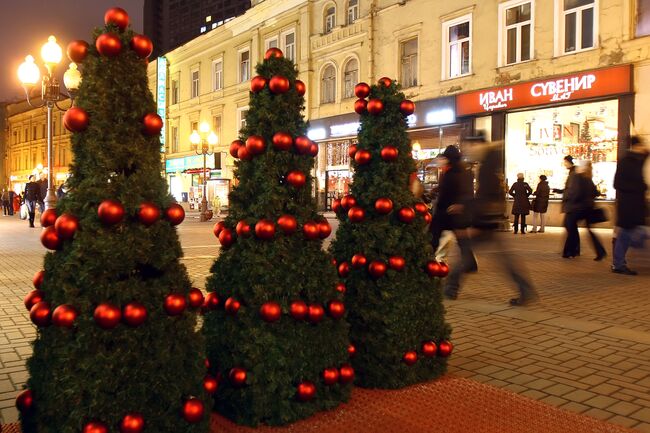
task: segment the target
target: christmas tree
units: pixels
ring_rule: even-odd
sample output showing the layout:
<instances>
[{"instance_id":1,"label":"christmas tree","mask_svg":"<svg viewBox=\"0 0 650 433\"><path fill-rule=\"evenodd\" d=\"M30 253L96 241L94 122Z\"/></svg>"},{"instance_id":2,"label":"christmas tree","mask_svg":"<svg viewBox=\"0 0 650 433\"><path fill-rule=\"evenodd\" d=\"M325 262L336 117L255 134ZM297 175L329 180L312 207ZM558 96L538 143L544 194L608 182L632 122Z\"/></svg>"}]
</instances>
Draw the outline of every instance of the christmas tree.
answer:
<instances>
[{"instance_id":1,"label":"christmas tree","mask_svg":"<svg viewBox=\"0 0 650 433\"><path fill-rule=\"evenodd\" d=\"M75 106L65 113L64 124L71 131L75 161L71 167L70 192L44 217L47 227L40 238L50 251L45 257L43 270L34 277L35 290L24 300L38 329L33 355L27 364L30 375L26 390L17 399L24 433L207 432L209 390L214 390L214 380L206 376L204 340L196 325L204 295L192 288L185 267L179 262L182 252L175 227L184 217L183 209L173 202L161 173L159 137L162 123L148 87L146 60L153 48L148 37L135 34L128 28L128 14L116 7L105 14L106 27L95 31L95 45L76 40L67 47L71 60L83 64L83 79Z\"/></svg>"},{"instance_id":2,"label":"christmas tree","mask_svg":"<svg viewBox=\"0 0 650 433\"><path fill-rule=\"evenodd\" d=\"M338 263L338 272L347 287L346 300L351 341L357 351L352 363L357 375L357 383L364 387L397 388L434 378L444 373L451 346L449 342L450 328L445 322L439 278L447 274L447 266L430 259L433 255L427 227L431 220L426 205L414 197L409 187L416 170L406 131L406 117L414 112L414 104L405 98L397 84L384 77L374 87L361 82L355 88L356 96L355 111L361 115L358 145L350 149L355 172L350 194L334 202L333 208L341 222L331 250Z\"/></svg>"},{"instance_id":3,"label":"christmas tree","mask_svg":"<svg viewBox=\"0 0 650 433\"><path fill-rule=\"evenodd\" d=\"M310 415L317 411L334 407L347 398L354 372L348 364L348 328L344 318L343 289L337 285L336 273L326 252L322 250L322 241L332 233L329 223L317 213L312 194L312 170L318 147L305 136L307 126L301 114L305 85L299 80L293 63L283 57L280 49L272 48L266 52L264 62L257 66L257 76L251 80L250 109L239 139L231 144L230 153L238 158L235 175L239 182L230 195L230 210L228 218L214 227L223 249L214 264L207 282L208 293L204 326L212 374L224 378L215 397L216 408L222 414L242 424L281 425Z\"/></svg>"}]
</instances>

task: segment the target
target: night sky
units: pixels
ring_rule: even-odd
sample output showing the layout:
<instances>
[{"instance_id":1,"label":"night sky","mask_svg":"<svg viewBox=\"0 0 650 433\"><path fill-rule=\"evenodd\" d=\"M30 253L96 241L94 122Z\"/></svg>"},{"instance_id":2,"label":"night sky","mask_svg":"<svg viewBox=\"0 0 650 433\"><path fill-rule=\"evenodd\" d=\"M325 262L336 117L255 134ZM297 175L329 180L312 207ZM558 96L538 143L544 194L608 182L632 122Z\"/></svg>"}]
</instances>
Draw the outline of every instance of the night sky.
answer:
<instances>
[{"instance_id":1,"label":"night sky","mask_svg":"<svg viewBox=\"0 0 650 433\"><path fill-rule=\"evenodd\" d=\"M23 92L17 76L17 68L24 61L24 57L29 54L35 57L37 64L42 65L40 50L50 34L54 35L63 50L63 58L57 70L60 78L70 61L64 53L69 41L76 39L90 40L94 28L103 24L103 17L106 10L114 6L123 7L129 14L133 31L142 32L143 26L143 0L0 0L0 101L13 100L22 98Z\"/></svg>"}]
</instances>

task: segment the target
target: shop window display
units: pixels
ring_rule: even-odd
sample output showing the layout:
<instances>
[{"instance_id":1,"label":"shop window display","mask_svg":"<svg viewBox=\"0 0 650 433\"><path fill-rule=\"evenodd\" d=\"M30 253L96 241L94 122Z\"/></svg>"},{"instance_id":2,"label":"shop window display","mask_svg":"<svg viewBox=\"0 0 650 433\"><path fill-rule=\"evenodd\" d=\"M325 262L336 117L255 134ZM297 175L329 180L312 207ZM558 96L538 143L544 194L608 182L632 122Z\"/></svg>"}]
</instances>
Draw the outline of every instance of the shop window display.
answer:
<instances>
[{"instance_id":1,"label":"shop window display","mask_svg":"<svg viewBox=\"0 0 650 433\"><path fill-rule=\"evenodd\" d=\"M533 186L537 184L539 175L543 174L547 176L551 188L564 188L567 172L562 163L563 156L572 155L575 161L591 161L593 166L593 179L604 199L615 199L613 179L616 168L618 145L618 100L606 101L512 113L507 114L506 153L506 175L508 183L514 181L518 172L524 173L526 182Z\"/></svg>"}]
</instances>

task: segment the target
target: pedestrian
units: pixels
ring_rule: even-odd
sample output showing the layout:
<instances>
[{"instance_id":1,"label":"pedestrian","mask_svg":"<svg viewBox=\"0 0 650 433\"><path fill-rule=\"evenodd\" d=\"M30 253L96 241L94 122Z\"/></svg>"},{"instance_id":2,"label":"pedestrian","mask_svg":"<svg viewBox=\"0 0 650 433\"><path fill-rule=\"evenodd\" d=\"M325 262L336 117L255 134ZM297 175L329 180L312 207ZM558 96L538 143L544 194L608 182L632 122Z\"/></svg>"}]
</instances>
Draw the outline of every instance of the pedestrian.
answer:
<instances>
[{"instance_id":1,"label":"pedestrian","mask_svg":"<svg viewBox=\"0 0 650 433\"><path fill-rule=\"evenodd\" d=\"M564 220L564 225L566 232L566 238L562 255L563 258L572 258L580 255L580 241L578 229L579 214L580 206L585 203L579 203L578 196L578 186L576 176L576 168L571 155L564 156L563 164L568 171L568 175L566 181L564 189L553 189L553 192L563 194L562 201L562 211L565 215Z\"/></svg>"},{"instance_id":2,"label":"pedestrian","mask_svg":"<svg viewBox=\"0 0 650 433\"><path fill-rule=\"evenodd\" d=\"M13 209L14 213L19 213L20 211L21 206L23 203L23 196L19 193L14 195L13 205Z\"/></svg>"},{"instance_id":3,"label":"pedestrian","mask_svg":"<svg viewBox=\"0 0 650 433\"><path fill-rule=\"evenodd\" d=\"M65 184L63 183L61 183L58 188L56 192L56 194L57 200L61 200L66 194L67 192L65 188Z\"/></svg>"},{"instance_id":4,"label":"pedestrian","mask_svg":"<svg viewBox=\"0 0 650 433\"><path fill-rule=\"evenodd\" d=\"M607 254L602 244L591 227L592 223L605 221L606 217L595 221L595 215L597 211L602 212L595 207L595 198L601 195L593 181L593 169L590 161L585 161L578 167L577 171L578 175L577 179L578 193L575 200L579 203L578 212L578 221L585 220L586 227L596 253L595 261L601 261Z\"/></svg>"},{"instance_id":5,"label":"pedestrian","mask_svg":"<svg viewBox=\"0 0 650 433\"><path fill-rule=\"evenodd\" d=\"M545 233L545 215L548 209L548 205L550 193L549 184L545 175L539 175L540 180L533 195L535 196L531 205L533 212L532 223L533 227L531 233ZM537 231L537 219L539 219L540 225L540 229Z\"/></svg>"},{"instance_id":6,"label":"pedestrian","mask_svg":"<svg viewBox=\"0 0 650 433\"><path fill-rule=\"evenodd\" d=\"M10 205L9 192L4 188L3 187L2 192L0 198L2 205L3 210L3 214L4 216L8 216L10 215L9 211Z\"/></svg>"},{"instance_id":7,"label":"pedestrian","mask_svg":"<svg viewBox=\"0 0 650 433\"><path fill-rule=\"evenodd\" d=\"M510 187L509 194L513 199L513 204L511 213L514 215L514 234L517 234L520 226L521 230L521 234L525 234L526 230L526 223L525 221L526 217L530 212L530 204L528 197L532 194L532 190L528 183L524 182L524 173L517 173L517 181Z\"/></svg>"},{"instance_id":8,"label":"pedestrian","mask_svg":"<svg viewBox=\"0 0 650 433\"><path fill-rule=\"evenodd\" d=\"M15 212L15 205L16 195L13 189L9 188L8 191L8 206L9 216L13 216Z\"/></svg>"},{"instance_id":9,"label":"pedestrian","mask_svg":"<svg viewBox=\"0 0 650 433\"><path fill-rule=\"evenodd\" d=\"M645 144L636 136L631 136L630 141L630 149L618 163L613 185L616 190L616 207L617 215L616 219L615 236L613 243L613 257L612 272L627 275L637 275L636 271L631 270L627 265L626 254L630 246L634 244L641 246L647 235L645 231L646 205L646 197L647 185L644 179L643 168L649 152Z\"/></svg>"},{"instance_id":10,"label":"pedestrian","mask_svg":"<svg viewBox=\"0 0 650 433\"><path fill-rule=\"evenodd\" d=\"M29 226L33 228L34 227L35 211L37 205L41 199L40 185L35 180L35 176L30 174L29 178L29 182L26 184L25 189L24 197L27 208L29 219Z\"/></svg>"},{"instance_id":11,"label":"pedestrian","mask_svg":"<svg viewBox=\"0 0 650 433\"><path fill-rule=\"evenodd\" d=\"M215 193L212 200L212 206L215 217L219 217L221 210L221 200L218 194Z\"/></svg>"},{"instance_id":12,"label":"pedestrian","mask_svg":"<svg viewBox=\"0 0 650 433\"><path fill-rule=\"evenodd\" d=\"M41 214L44 212L45 208L44 200L46 199L48 190L48 185L47 174L43 172L40 173L40 178L37 183L39 187L40 193L40 198L38 202L39 210Z\"/></svg>"}]
</instances>

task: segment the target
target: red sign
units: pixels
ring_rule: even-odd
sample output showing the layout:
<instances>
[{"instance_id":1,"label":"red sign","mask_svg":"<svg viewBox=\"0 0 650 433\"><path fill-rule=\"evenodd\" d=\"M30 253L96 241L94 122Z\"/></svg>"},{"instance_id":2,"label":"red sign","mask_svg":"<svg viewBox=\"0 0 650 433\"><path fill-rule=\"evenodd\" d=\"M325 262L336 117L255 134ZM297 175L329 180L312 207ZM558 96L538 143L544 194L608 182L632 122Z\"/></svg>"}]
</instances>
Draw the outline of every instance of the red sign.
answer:
<instances>
[{"instance_id":1,"label":"red sign","mask_svg":"<svg viewBox=\"0 0 650 433\"><path fill-rule=\"evenodd\" d=\"M485 113L523 107L543 105L554 103L627 93L632 91L631 65L625 65L583 72L540 81L521 83L508 86L487 89L456 95L456 106L457 116Z\"/></svg>"}]
</instances>

